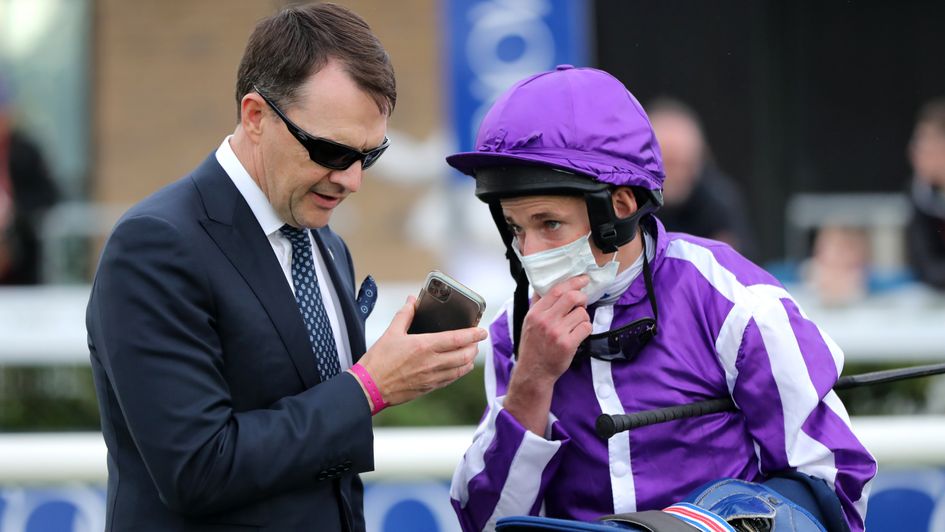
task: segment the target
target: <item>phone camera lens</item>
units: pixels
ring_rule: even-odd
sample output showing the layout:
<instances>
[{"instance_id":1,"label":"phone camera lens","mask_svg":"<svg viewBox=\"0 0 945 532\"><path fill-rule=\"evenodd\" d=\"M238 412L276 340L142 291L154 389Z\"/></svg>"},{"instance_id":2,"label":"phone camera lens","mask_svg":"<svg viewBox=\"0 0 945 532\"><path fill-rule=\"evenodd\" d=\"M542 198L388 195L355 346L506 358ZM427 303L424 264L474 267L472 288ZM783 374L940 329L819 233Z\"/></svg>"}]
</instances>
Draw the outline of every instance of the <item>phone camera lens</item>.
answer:
<instances>
[{"instance_id":1,"label":"phone camera lens","mask_svg":"<svg viewBox=\"0 0 945 532\"><path fill-rule=\"evenodd\" d=\"M438 300L445 302L448 298L452 289L444 283L438 279L433 279L430 283L430 294Z\"/></svg>"}]
</instances>

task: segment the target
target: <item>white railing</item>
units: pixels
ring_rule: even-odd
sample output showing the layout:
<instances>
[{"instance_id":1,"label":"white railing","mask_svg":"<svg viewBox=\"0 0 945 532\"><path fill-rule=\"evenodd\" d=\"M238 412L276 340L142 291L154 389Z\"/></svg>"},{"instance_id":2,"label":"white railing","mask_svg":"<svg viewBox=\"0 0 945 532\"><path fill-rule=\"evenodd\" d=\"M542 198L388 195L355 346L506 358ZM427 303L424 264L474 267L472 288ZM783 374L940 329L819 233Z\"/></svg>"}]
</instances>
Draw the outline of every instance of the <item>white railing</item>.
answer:
<instances>
[{"instance_id":1,"label":"white railing","mask_svg":"<svg viewBox=\"0 0 945 532\"><path fill-rule=\"evenodd\" d=\"M100 432L78 433L38 433L0 434L0 485L27 484L60 484L66 482L83 482L104 483L106 479L106 448ZM474 426L437 428L375 428L375 472L364 475L365 481L392 480L448 479L472 440ZM864 445L872 452L881 465L945 465L945 416L914 416L910 417L854 417L853 424Z\"/></svg>"},{"instance_id":2,"label":"white railing","mask_svg":"<svg viewBox=\"0 0 945 532\"><path fill-rule=\"evenodd\" d=\"M868 299L858 305L841 308L826 308L804 299L802 290L795 295L809 316L841 346L848 361L917 362L935 362L945 360L945 297L918 286L912 286ZM88 301L89 286L52 285L50 286L0 288L0 365L31 365L88 364L85 323L85 309ZM381 335L408 294L417 294L418 283L383 283L379 288L379 297L376 308L367 322L366 336L369 346ZM487 297L487 311L483 322L487 323L504 301L484 292Z\"/></svg>"}]
</instances>

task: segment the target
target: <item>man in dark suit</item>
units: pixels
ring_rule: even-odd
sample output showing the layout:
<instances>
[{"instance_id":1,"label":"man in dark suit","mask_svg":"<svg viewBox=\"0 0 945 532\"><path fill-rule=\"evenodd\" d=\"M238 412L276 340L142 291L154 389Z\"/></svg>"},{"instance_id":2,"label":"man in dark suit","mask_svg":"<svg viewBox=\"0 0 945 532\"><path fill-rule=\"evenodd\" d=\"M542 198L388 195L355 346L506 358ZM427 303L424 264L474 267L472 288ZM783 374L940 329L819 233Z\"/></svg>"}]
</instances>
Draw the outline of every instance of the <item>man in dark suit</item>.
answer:
<instances>
[{"instance_id":1,"label":"man in dark suit","mask_svg":"<svg viewBox=\"0 0 945 532\"><path fill-rule=\"evenodd\" d=\"M87 311L90 355L108 452L107 530L363 530L362 486L357 474L373 468L371 416L385 406L405 402L466 375L485 331L477 328L426 335L405 334L413 315L413 301L406 302L382 337L365 353L363 325L375 287L367 285L356 303L352 260L345 243L326 226L334 207L361 186L362 172L387 148L386 125L396 97L393 72L385 51L362 19L341 6L323 5L289 8L257 25L240 64L237 86L239 123L234 133L192 173L137 204L117 224L104 249Z\"/></svg>"}]
</instances>

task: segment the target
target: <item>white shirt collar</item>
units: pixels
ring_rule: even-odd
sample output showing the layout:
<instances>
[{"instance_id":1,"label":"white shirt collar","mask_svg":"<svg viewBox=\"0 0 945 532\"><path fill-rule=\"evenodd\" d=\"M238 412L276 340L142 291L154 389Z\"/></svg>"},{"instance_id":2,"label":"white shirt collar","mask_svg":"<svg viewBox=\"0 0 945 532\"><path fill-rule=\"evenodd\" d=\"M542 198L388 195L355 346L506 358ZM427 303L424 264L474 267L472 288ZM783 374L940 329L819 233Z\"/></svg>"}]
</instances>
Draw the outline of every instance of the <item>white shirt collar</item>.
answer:
<instances>
[{"instance_id":1,"label":"white shirt collar","mask_svg":"<svg viewBox=\"0 0 945 532\"><path fill-rule=\"evenodd\" d=\"M218 162L230 178L248 204L259 224L267 236L279 230L284 224L263 192L249 174L237 157L230 144L231 135L225 138L215 154Z\"/></svg>"}]
</instances>

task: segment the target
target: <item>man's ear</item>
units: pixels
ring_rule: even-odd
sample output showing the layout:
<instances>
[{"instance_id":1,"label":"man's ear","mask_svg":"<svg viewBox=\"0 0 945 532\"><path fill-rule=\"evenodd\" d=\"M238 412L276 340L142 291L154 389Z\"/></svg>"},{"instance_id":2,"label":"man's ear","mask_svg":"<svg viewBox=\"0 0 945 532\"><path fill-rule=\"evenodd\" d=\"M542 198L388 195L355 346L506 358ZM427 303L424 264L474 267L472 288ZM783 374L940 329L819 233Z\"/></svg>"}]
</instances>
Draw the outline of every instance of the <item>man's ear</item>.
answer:
<instances>
[{"instance_id":1,"label":"man's ear","mask_svg":"<svg viewBox=\"0 0 945 532\"><path fill-rule=\"evenodd\" d=\"M243 96L241 103L240 126L247 134L251 139L256 140L261 135L262 127L262 120L266 104L258 94L254 92L250 92Z\"/></svg>"},{"instance_id":2,"label":"man's ear","mask_svg":"<svg viewBox=\"0 0 945 532\"><path fill-rule=\"evenodd\" d=\"M625 218L636 212L638 208L636 197L633 193L632 189L628 187L616 187L611 194L614 211L618 218Z\"/></svg>"}]
</instances>

